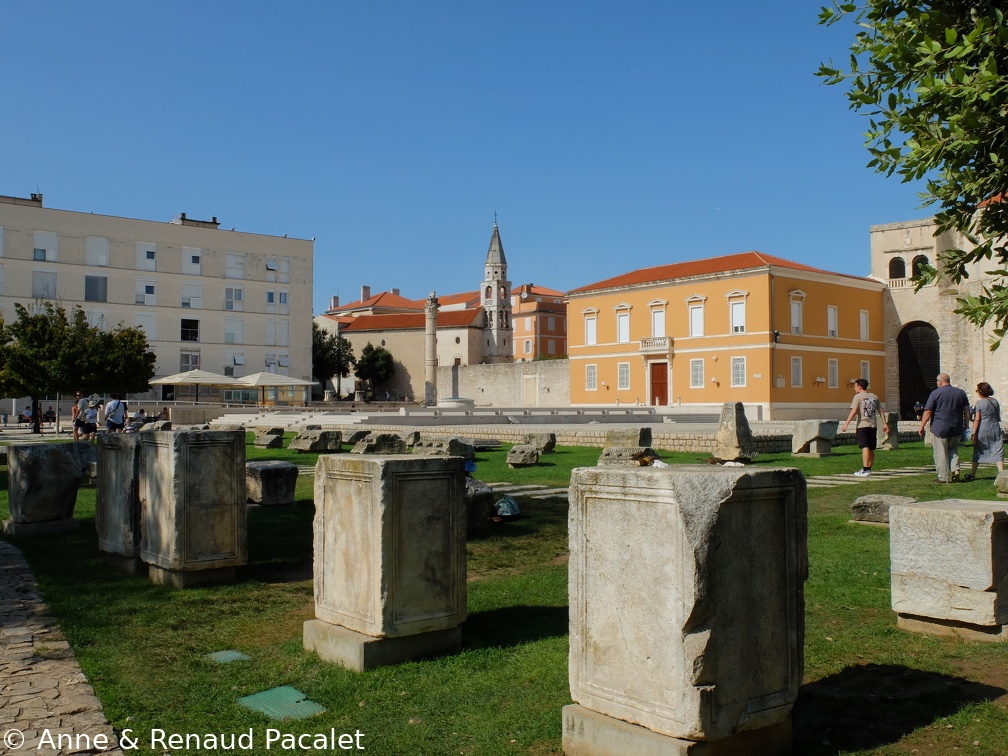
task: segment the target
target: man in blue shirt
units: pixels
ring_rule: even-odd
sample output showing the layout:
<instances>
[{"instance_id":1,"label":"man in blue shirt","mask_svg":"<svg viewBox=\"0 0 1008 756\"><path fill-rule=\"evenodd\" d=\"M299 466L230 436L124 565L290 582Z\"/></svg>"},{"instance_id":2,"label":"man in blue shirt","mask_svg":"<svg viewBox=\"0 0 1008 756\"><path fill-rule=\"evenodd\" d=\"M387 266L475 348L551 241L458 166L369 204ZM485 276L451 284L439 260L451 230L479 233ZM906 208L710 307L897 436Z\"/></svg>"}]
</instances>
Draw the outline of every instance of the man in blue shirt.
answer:
<instances>
[{"instance_id":1,"label":"man in blue shirt","mask_svg":"<svg viewBox=\"0 0 1008 756\"><path fill-rule=\"evenodd\" d=\"M923 437L925 426L930 420L933 451L938 483L947 483L951 480L958 480L960 473L960 460L958 452L958 444L964 430L969 423L969 400L965 391L950 385L950 376L946 373L940 373L937 377L937 388L932 391L925 405L918 432Z\"/></svg>"}]
</instances>

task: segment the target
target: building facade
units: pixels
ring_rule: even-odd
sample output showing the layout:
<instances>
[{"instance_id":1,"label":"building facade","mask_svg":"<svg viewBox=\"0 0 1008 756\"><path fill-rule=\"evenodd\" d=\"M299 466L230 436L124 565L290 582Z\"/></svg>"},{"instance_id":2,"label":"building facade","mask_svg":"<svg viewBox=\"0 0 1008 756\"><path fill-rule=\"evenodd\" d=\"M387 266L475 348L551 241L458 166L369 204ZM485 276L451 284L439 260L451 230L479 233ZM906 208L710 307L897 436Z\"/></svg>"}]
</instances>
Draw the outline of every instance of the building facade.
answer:
<instances>
[{"instance_id":1,"label":"building facade","mask_svg":"<svg viewBox=\"0 0 1008 756\"><path fill-rule=\"evenodd\" d=\"M222 230L217 220L197 221L183 215L171 222L157 222L45 208L40 194L25 199L0 195L0 307L5 318L13 318L15 302L28 305L37 300L51 300L69 310L80 305L93 325L110 328L119 324L142 328L157 359L156 378L196 368L238 377L263 370L310 380L313 267L313 241ZM148 398L171 398L167 387Z\"/></svg>"},{"instance_id":2,"label":"building facade","mask_svg":"<svg viewBox=\"0 0 1008 756\"><path fill-rule=\"evenodd\" d=\"M514 346L514 360L554 359L567 356L567 307L564 293L530 283L521 285L513 290L512 303L512 334Z\"/></svg>"},{"instance_id":3,"label":"building facade","mask_svg":"<svg viewBox=\"0 0 1008 756\"><path fill-rule=\"evenodd\" d=\"M884 285L874 280L832 273L754 251L740 254L638 270L568 292L568 348L571 380L570 399L573 406L635 404L693 409L698 412L718 411L725 401L743 402L751 420L788 420L821 417L845 417L851 401L853 380L866 377L885 403L884 373L885 357L882 315Z\"/></svg>"}]
</instances>

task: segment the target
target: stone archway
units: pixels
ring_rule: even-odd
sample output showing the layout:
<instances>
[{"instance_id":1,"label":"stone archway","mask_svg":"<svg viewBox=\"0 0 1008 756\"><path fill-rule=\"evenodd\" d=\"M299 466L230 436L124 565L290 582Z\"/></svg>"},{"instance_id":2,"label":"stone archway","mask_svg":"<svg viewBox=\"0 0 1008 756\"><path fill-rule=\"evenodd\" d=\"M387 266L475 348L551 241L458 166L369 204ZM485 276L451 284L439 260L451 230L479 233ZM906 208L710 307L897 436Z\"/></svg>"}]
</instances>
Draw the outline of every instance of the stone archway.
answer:
<instances>
[{"instance_id":1,"label":"stone archway","mask_svg":"<svg viewBox=\"0 0 1008 756\"><path fill-rule=\"evenodd\" d=\"M936 377L940 371L940 339L937 331L931 324L921 321L915 321L904 325L897 338L899 369L899 388L900 404L899 413L901 419L916 419L913 407L916 400L924 404L931 391L935 388Z\"/></svg>"}]
</instances>

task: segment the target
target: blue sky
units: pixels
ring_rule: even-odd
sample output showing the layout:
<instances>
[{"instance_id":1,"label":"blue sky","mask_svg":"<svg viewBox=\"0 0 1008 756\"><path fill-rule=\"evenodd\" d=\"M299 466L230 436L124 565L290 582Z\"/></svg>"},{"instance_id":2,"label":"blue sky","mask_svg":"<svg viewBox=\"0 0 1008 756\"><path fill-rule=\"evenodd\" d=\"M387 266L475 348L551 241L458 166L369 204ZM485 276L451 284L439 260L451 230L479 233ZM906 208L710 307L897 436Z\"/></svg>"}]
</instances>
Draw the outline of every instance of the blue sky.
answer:
<instances>
[{"instance_id":1,"label":"blue sky","mask_svg":"<svg viewBox=\"0 0 1008 756\"><path fill-rule=\"evenodd\" d=\"M0 144L0 194L44 193L47 207L166 221L183 211L194 218L218 217L223 228L315 239L314 311L322 311L335 293L346 303L359 297L361 284L415 298L477 289L496 211L513 284L530 283L566 290L642 267L754 249L843 273L869 273L869 225L925 217L914 188L865 169L864 118L849 111L841 88L823 86L812 74L822 60L846 61L853 26L819 27L817 2L723 2L714 7L678 2L297 2L97 2L6 3L0 25Z\"/></svg>"}]
</instances>

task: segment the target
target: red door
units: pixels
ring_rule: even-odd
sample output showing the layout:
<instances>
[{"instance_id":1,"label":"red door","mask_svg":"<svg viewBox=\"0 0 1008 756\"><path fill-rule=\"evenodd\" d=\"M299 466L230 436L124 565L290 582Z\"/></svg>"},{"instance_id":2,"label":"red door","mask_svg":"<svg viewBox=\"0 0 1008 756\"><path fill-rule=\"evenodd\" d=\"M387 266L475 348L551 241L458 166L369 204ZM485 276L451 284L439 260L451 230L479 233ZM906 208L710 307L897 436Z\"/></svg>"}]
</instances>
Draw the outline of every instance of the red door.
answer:
<instances>
[{"instance_id":1,"label":"red door","mask_svg":"<svg viewBox=\"0 0 1008 756\"><path fill-rule=\"evenodd\" d=\"M652 405L657 406L668 406L668 364L664 362L654 362L650 364L650 392Z\"/></svg>"}]
</instances>

